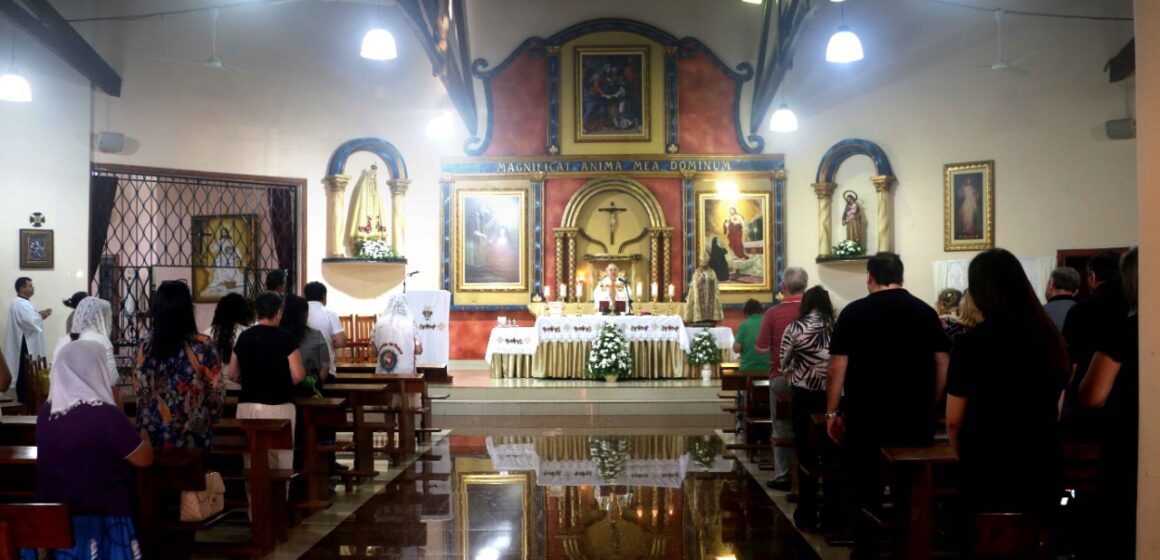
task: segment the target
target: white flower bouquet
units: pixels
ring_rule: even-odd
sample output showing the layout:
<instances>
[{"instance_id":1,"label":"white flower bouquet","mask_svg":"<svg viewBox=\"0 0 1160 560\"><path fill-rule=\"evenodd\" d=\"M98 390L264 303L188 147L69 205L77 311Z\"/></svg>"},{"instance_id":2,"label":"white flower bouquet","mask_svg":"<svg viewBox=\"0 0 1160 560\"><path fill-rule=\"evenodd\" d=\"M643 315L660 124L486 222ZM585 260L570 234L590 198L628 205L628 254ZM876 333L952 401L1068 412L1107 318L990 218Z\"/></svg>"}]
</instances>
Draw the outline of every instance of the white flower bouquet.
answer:
<instances>
[{"instance_id":1,"label":"white flower bouquet","mask_svg":"<svg viewBox=\"0 0 1160 560\"><path fill-rule=\"evenodd\" d=\"M689 455L694 464L703 471L707 471L711 469L716 459L722 453L722 441L715 436L699 436L690 439L689 444Z\"/></svg>"},{"instance_id":2,"label":"white flower bouquet","mask_svg":"<svg viewBox=\"0 0 1160 560\"><path fill-rule=\"evenodd\" d=\"M632 449L632 442L627 436L589 436L590 456L598 474L604 482L611 484L616 483L626 472L627 463L630 457Z\"/></svg>"},{"instance_id":3,"label":"white flower bouquet","mask_svg":"<svg viewBox=\"0 0 1160 560\"><path fill-rule=\"evenodd\" d=\"M382 261L394 260L401 258L385 239L371 239L360 243L358 249L358 258Z\"/></svg>"},{"instance_id":4,"label":"white flower bouquet","mask_svg":"<svg viewBox=\"0 0 1160 560\"><path fill-rule=\"evenodd\" d=\"M865 254L865 249L861 244L856 241L847 239L833 247L833 256L840 257L853 257Z\"/></svg>"},{"instance_id":5,"label":"white flower bouquet","mask_svg":"<svg viewBox=\"0 0 1160 560\"><path fill-rule=\"evenodd\" d=\"M602 328L589 353L586 366L586 372L588 376L598 378L608 376L624 377L631 373L634 365L628 347L628 342L624 334L612 322L607 322Z\"/></svg>"},{"instance_id":6,"label":"white flower bouquet","mask_svg":"<svg viewBox=\"0 0 1160 560\"><path fill-rule=\"evenodd\" d=\"M694 365L716 364L721 362L721 354L714 337L708 330L703 330L695 336L691 343L687 359L688 363Z\"/></svg>"}]
</instances>

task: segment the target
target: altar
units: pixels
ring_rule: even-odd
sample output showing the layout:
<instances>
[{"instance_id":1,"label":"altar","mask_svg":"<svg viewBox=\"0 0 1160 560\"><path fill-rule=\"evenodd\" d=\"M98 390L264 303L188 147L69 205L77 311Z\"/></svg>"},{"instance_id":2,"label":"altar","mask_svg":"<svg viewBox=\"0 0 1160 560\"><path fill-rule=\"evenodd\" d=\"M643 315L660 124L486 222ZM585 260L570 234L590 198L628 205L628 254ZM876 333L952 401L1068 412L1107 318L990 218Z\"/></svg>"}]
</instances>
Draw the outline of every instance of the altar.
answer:
<instances>
[{"instance_id":1,"label":"altar","mask_svg":"<svg viewBox=\"0 0 1160 560\"><path fill-rule=\"evenodd\" d=\"M518 327L498 326L492 330L485 355L493 378L583 378L588 354L603 325L608 322L617 326L627 338L634 366L630 379L700 378L700 369L687 364L686 356L693 338L703 330L709 330L722 352L724 361L732 361L733 332L727 327L702 328L685 326L681 318L673 315L621 316L539 316L534 327Z\"/></svg>"}]
</instances>

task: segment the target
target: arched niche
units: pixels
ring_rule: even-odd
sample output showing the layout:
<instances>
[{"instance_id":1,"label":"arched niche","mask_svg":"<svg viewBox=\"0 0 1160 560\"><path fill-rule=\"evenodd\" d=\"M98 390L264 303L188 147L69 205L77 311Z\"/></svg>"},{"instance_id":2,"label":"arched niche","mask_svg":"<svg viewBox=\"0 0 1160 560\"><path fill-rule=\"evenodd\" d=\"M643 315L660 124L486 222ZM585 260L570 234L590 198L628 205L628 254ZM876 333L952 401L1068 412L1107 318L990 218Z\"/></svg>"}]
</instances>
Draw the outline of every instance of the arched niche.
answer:
<instances>
[{"instance_id":1,"label":"arched niche","mask_svg":"<svg viewBox=\"0 0 1160 560\"><path fill-rule=\"evenodd\" d=\"M405 162L399 150L383 138L365 137L346 141L334 151L327 165L327 175L322 179L327 191L327 250L326 259L340 259L349 257L346 236L346 202L345 191L351 177L345 174L346 163L353 153L367 152L379 157L386 167L390 177L385 181L391 192L391 244L396 254L403 255L405 251L405 225L404 198L410 182Z\"/></svg>"},{"instance_id":2,"label":"arched niche","mask_svg":"<svg viewBox=\"0 0 1160 560\"><path fill-rule=\"evenodd\" d=\"M836 176L841 165L850 158L861 155L871 159L875 168L875 175L870 178L876 192L877 213L875 217L867 222L867 229L874 227L877 234L877 242L875 251L893 251L892 224L893 209L890 193L890 189L896 181L892 168L884 151L875 143L861 139L846 139L832 146L821 158L815 181L812 186L818 198L819 238L818 261L833 260L832 225L832 203L837 189ZM866 247L867 253L871 251L871 247Z\"/></svg>"},{"instance_id":3,"label":"arched niche","mask_svg":"<svg viewBox=\"0 0 1160 560\"><path fill-rule=\"evenodd\" d=\"M554 230L556 245L556 279L567 285L567 293L561 295L575 302L575 285L582 278L590 287L600 280L603 269L610 263L617 264L630 284L665 286L669 279L672 257L672 228L667 226L660 203L649 189L635 180L621 177L595 179L581 187L565 207L560 227ZM646 301L644 294L637 294L637 301Z\"/></svg>"}]
</instances>

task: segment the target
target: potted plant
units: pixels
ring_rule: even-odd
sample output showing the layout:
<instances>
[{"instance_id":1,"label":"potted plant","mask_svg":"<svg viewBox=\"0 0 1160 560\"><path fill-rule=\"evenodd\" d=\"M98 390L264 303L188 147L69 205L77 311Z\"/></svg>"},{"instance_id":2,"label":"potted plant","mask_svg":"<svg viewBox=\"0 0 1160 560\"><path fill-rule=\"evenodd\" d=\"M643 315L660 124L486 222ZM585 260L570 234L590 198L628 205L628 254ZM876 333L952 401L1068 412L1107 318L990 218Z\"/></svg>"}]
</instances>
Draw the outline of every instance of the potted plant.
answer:
<instances>
[{"instance_id":1,"label":"potted plant","mask_svg":"<svg viewBox=\"0 0 1160 560\"><path fill-rule=\"evenodd\" d=\"M687 359L689 364L702 366L702 379L707 381L711 378L713 365L721 362L721 353L717 346L716 340L710 332L706 329L697 334L691 343L689 353Z\"/></svg>"},{"instance_id":2,"label":"potted plant","mask_svg":"<svg viewBox=\"0 0 1160 560\"><path fill-rule=\"evenodd\" d=\"M604 377L607 382L613 383L620 377L626 376L632 371L633 365L632 358L628 349L628 341L622 332L612 322L607 322L602 328L597 338L594 342L588 356L586 372L589 377Z\"/></svg>"}]
</instances>

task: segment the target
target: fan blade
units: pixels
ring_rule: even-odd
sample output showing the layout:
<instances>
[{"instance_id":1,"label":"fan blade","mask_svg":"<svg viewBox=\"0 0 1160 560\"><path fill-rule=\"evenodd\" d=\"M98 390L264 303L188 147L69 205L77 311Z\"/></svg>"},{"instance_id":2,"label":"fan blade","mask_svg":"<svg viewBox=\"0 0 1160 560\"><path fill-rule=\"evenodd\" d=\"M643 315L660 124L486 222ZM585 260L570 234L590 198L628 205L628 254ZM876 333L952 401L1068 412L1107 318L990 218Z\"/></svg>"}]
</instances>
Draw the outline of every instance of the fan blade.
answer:
<instances>
[{"instance_id":1,"label":"fan blade","mask_svg":"<svg viewBox=\"0 0 1160 560\"><path fill-rule=\"evenodd\" d=\"M222 67L235 71L242 74L247 74L249 73L242 69L228 63L223 62Z\"/></svg>"},{"instance_id":2,"label":"fan blade","mask_svg":"<svg viewBox=\"0 0 1160 560\"><path fill-rule=\"evenodd\" d=\"M1016 66L1012 63L1008 63L1006 67L1002 70L1018 75L1023 76L1027 76L1030 72L1025 68L1020 67Z\"/></svg>"},{"instance_id":3,"label":"fan blade","mask_svg":"<svg viewBox=\"0 0 1160 560\"><path fill-rule=\"evenodd\" d=\"M1008 62L1010 65L1014 66L1026 61L1036 56L1039 52L1030 52L1020 57L1015 59Z\"/></svg>"}]
</instances>

